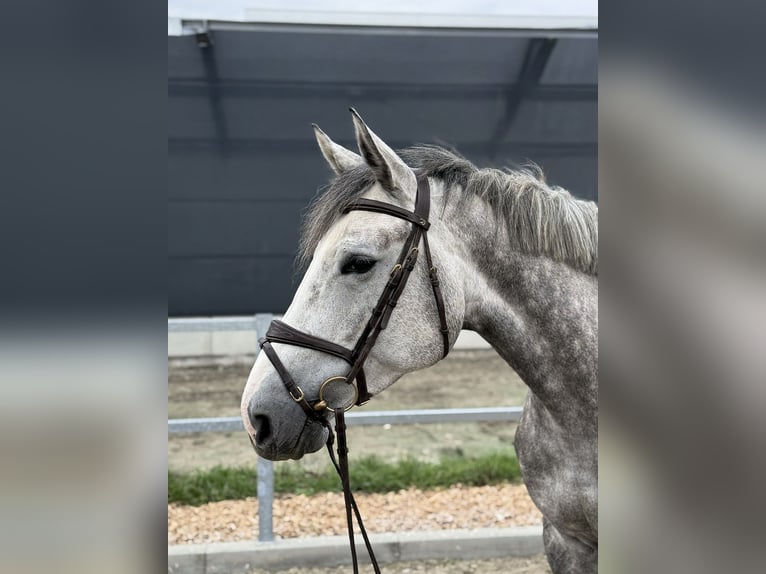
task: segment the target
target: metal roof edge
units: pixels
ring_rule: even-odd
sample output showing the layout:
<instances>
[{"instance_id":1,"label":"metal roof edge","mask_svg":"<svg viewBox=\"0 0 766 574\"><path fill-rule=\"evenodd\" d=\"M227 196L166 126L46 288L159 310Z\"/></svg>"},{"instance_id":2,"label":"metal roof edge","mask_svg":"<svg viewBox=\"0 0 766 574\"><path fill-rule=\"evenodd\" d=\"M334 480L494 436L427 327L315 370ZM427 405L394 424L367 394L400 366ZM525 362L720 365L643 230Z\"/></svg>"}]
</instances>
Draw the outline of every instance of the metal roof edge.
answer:
<instances>
[{"instance_id":1,"label":"metal roof edge","mask_svg":"<svg viewBox=\"0 0 766 574\"><path fill-rule=\"evenodd\" d=\"M168 0L168 35L184 35L197 33L198 29L255 30L277 27L292 30L319 28L341 29L356 28L363 30L424 30L569 31L595 32L598 28L598 3L593 0L527 0L510 4L498 3L485 4L480 10L474 3L457 0L418 3L416 8L409 2L402 0L391 0L385 3L357 0L353 3L345 0L295 1L287 9L282 2L260 1L257 6L250 0L221 0L211 3L200 0Z\"/></svg>"}]
</instances>

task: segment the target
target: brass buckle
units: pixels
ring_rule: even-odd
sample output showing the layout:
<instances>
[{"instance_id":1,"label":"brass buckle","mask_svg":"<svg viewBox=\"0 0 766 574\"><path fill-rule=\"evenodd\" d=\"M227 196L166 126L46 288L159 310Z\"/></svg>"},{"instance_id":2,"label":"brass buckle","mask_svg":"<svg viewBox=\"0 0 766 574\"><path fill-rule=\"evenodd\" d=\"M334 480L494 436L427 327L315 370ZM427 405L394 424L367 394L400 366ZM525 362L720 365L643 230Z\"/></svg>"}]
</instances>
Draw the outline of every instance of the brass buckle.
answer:
<instances>
[{"instance_id":1,"label":"brass buckle","mask_svg":"<svg viewBox=\"0 0 766 574\"><path fill-rule=\"evenodd\" d=\"M392 277L394 277L396 273L402 270L402 265L399 263L397 263L392 269L390 275Z\"/></svg>"},{"instance_id":2,"label":"brass buckle","mask_svg":"<svg viewBox=\"0 0 766 574\"><path fill-rule=\"evenodd\" d=\"M342 381L352 387L354 391L354 395L353 399L348 406L343 408L344 412L352 408L356 403L359 398L357 385L349 382L345 376L335 376L329 378L325 381L322 384L319 391L319 402L313 407L317 410L324 408L332 410L323 396L326 387L329 384L336 381Z\"/></svg>"},{"instance_id":3,"label":"brass buckle","mask_svg":"<svg viewBox=\"0 0 766 574\"><path fill-rule=\"evenodd\" d=\"M301 402L304 398L304 393L300 387L298 386L297 388L300 395L296 398L291 391L289 393L292 399L296 402Z\"/></svg>"},{"instance_id":4,"label":"brass buckle","mask_svg":"<svg viewBox=\"0 0 766 574\"><path fill-rule=\"evenodd\" d=\"M406 257L404 262L406 266L410 266L407 268L413 268L417 259L418 253L419 255L419 250L417 246L414 246L408 253Z\"/></svg>"}]
</instances>

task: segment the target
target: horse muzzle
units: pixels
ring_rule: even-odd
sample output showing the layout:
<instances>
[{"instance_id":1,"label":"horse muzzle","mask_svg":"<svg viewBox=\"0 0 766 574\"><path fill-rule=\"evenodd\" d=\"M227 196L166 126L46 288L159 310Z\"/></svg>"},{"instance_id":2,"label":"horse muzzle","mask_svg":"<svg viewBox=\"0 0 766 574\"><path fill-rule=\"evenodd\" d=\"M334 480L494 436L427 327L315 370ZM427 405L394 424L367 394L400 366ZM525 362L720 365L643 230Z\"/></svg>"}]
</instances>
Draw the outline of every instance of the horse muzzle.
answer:
<instances>
[{"instance_id":1,"label":"horse muzzle","mask_svg":"<svg viewBox=\"0 0 766 574\"><path fill-rule=\"evenodd\" d=\"M325 426L314 419L302 416L293 410L292 401L277 400L277 404L267 398L255 394L247 408L248 436L255 451L260 457L275 461L300 458L306 454L315 452L324 446L327 433ZM316 416L325 416L323 412Z\"/></svg>"}]
</instances>

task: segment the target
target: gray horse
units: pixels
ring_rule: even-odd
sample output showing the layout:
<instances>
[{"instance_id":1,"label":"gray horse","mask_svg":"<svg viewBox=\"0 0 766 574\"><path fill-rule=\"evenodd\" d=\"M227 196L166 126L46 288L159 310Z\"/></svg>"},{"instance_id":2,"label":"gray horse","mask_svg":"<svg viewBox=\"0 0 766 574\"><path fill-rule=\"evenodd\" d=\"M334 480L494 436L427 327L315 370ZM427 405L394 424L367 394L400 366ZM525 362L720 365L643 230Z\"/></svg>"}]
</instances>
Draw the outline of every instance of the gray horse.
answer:
<instances>
[{"instance_id":1,"label":"gray horse","mask_svg":"<svg viewBox=\"0 0 766 574\"><path fill-rule=\"evenodd\" d=\"M544 517L544 545L553 573L595 572L597 568L597 298L598 292L597 205L576 199L563 189L547 186L538 171L479 169L460 156L438 147L420 146L395 153L355 115L354 120L361 156L334 143L318 128L314 130L322 153L336 175L331 185L314 203L307 216L302 236L300 260L308 269L283 320L297 329L352 348L367 320L411 227L407 221L361 210L342 215L343 206L360 197L380 200L412 210L416 189L416 172L429 178L432 199L430 241L444 296L451 345L462 328L474 330L484 337L520 376L530 390L514 441L527 489ZM365 365L370 393L377 395L406 373L432 366L442 358L442 338L426 266L418 262L386 329L382 332ZM272 460L297 459L324 446L326 431L322 425L309 419L288 393L270 361L261 353L255 363L241 399L242 418L259 455ZM322 381L349 368L340 358L308 349L275 343L280 359L308 396L316 398Z\"/></svg>"}]
</instances>

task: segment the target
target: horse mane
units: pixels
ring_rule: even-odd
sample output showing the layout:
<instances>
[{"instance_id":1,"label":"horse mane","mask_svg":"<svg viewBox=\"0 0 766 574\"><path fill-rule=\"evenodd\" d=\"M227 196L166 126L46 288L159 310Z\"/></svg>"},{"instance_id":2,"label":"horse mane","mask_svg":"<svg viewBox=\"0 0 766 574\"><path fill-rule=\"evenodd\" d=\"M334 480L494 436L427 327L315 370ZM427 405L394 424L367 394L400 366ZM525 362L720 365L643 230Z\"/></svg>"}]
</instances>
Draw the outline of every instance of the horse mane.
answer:
<instances>
[{"instance_id":1,"label":"horse mane","mask_svg":"<svg viewBox=\"0 0 766 574\"><path fill-rule=\"evenodd\" d=\"M521 252L537 256L545 256L592 275L598 274L598 207L594 202L577 199L560 187L548 186L539 167L532 165L517 169L476 168L471 162L454 152L438 146L421 145L398 151L404 161L419 173L443 181L446 195L459 192L458 202L465 201L472 196L479 197L493 208L497 220L507 224L508 237L513 247ZM321 190L310 206L305 216L298 258L301 269L307 266L318 243L340 216L344 207L362 195L375 181L372 171L365 165L360 165L338 176L325 190Z\"/></svg>"}]
</instances>

